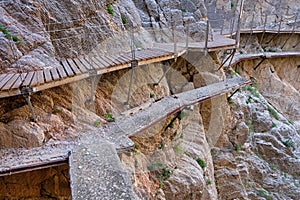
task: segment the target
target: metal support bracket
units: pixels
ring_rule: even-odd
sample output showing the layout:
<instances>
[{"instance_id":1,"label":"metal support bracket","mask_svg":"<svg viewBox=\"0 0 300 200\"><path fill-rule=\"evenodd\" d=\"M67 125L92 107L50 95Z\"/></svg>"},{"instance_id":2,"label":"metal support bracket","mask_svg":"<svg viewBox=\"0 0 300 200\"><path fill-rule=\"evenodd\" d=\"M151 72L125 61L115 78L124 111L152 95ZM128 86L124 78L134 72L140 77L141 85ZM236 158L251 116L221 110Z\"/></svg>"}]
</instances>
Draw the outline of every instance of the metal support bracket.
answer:
<instances>
[{"instance_id":1,"label":"metal support bracket","mask_svg":"<svg viewBox=\"0 0 300 200\"><path fill-rule=\"evenodd\" d=\"M262 56L262 60L254 67L254 71L255 70L265 61L267 57L266 56Z\"/></svg>"},{"instance_id":2,"label":"metal support bracket","mask_svg":"<svg viewBox=\"0 0 300 200\"><path fill-rule=\"evenodd\" d=\"M130 95L131 97L132 87L134 74L134 70L137 66L138 68L138 60L134 59L132 59L131 62L131 75L129 88L128 92L127 101L126 100L125 105L128 105L129 103Z\"/></svg>"},{"instance_id":3,"label":"metal support bracket","mask_svg":"<svg viewBox=\"0 0 300 200\"><path fill-rule=\"evenodd\" d=\"M240 92L240 89L236 89L227 99L229 101L239 90Z\"/></svg>"},{"instance_id":4,"label":"metal support bracket","mask_svg":"<svg viewBox=\"0 0 300 200\"><path fill-rule=\"evenodd\" d=\"M233 49L232 53L228 56L218 69L219 70L224 66L226 62L230 59L229 67L231 63L236 52L236 49Z\"/></svg>"},{"instance_id":5,"label":"metal support bracket","mask_svg":"<svg viewBox=\"0 0 300 200\"><path fill-rule=\"evenodd\" d=\"M18 89L20 89L21 94L25 99L29 107L31 114L31 119L33 122L37 122L37 119L35 114L33 108L31 101L30 96L33 92L33 89L29 86L22 86Z\"/></svg>"}]
</instances>

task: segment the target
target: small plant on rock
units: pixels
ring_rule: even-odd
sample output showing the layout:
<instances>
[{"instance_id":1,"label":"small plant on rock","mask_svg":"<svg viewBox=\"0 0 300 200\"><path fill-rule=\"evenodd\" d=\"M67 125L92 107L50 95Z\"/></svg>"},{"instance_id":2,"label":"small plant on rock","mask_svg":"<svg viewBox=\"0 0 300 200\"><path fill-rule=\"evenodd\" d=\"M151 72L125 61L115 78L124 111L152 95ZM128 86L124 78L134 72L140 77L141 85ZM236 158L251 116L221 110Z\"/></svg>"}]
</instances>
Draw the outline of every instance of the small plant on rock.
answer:
<instances>
[{"instance_id":1,"label":"small plant on rock","mask_svg":"<svg viewBox=\"0 0 300 200\"><path fill-rule=\"evenodd\" d=\"M197 158L196 160L198 164L203 168L201 169L205 169L206 165L205 161L200 158Z\"/></svg>"},{"instance_id":2,"label":"small plant on rock","mask_svg":"<svg viewBox=\"0 0 300 200\"><path fill-rule=\"evenodd\" d=\"M292 140L290 139L287 140L282 142L286 147L290 148L294 147L294 144Z\"/></svg>"},{"instance_id":3,"label":"small plant on rock","mask_svg":"<svg viewBox=\"0 0 300 200\"><path fill-rule=\"evenodd\" d=\"M271 107L268 105L268 107L267 107L270 114L277 120L279 120L279 116L276 110Z\"/></svg>"},{"instance_id":4,"label":"small plant on rock","mask_svg":"<svg viewBox=\"0 0 300 200\"><path fill-rule=\"evenodd\" d=\"M95 121L94 125L95 127L99 127L101 124L101 122L99 121Z\"/></svg>"},{"instance_id":5,"label":"small plant on rock","mask_svg":"<svg viewBox=\"0 0 300 200\"><path fill-rule=\"evenodd\" d=\"M149 97L150 95L150 98L154 98L155 96L155 94L154 93L150 93Z\"/></svg>"},{"instance_id":6,"label":"small plant on rock","mask_svg":"<svg viewBox=\"0 0 300 200\"><path fill-rule=\"evenodd\" d=\"M0 31L4 34L7 39L12 40L15 42L17 42L21 40L17 37L19 36L12 35L8 32L6 28L0 25Z\"/></svg>"},{"instance_id":7,"label":"small plant on rock","mask_svg":"<svg viewBox=\"0 0 300 200\"><path fill-rule=\"evenodd\" d=\"M109 3L106 7L109 14L114 15L114 11L111 5Z\"/></svg>"},{"instance_id":8,"label":"small plant on rock","mask_svg":"<svg viewBox=\"0 0 300 200\"><path fill-rule=\"evenodd\" d=\"M212 183L212 181L211 180L207 180L206 183L207 185L211 185Z\"/></svg>"},{"instance_id":9,"label":"small plant on rock","mask_svg":"<svg viewBox=\"0 0 300 200\"><path fill-rule=\"evenodd\" d=\"M57 114L63 112L59 109L56 108L52 110L53 115L54 114Z\"/></svg>"},{"instance_id":10,"label":"small plant on rock","mask_svg":"<svg viewBox=\"0 0 300 200\"><path fill-rule=\"evenodd\" d=\"M267 193L264 189L259 189L257 192L258 195L264 197L268 194Z\"/></svg>"},{"instance_id":11,"label":"small plant on rock","mask_svg":"<svg viewBox=\"0 0 300 200\"><path fill-rule=\"evenodd\" d=\"M106 113L105 115L105 119L106 118L108 122L115 122L115 119L111 113Z\"/></svg>"},{"instance_id":12,"label":"small plant on rock","mask_svg":"<svg viewBox=\"0 0 300 200\"><path fill-rule=\"evenodd\" d=\"M125 24L127 23L127 19L125 15L122 14L121 16L122 24L126 25ZM153 98L152 96L151 98Z\"/></svg>"},{"instance_id":13,"label":"small plant on rock","mask_svg":"<svg viewBox=\"0 0 300 200\"><path fill-rule=\"evenodd\" d=\"M184 111L180 111L178 115L178 119L181 120L186 116L186 113Z\"/></svg>"},{"instance_id":14,"label":"small plant on rock","mask_svg":"<svg viewBox=\"0 0 300 200\"><path fill-rule=\"evenodd\" d=\"M180 143L175 144L173 148L173 150L177 153L182 154L180 153L184 153L184 151L181 147L180 144L182 143L178 142Z\"/></svg>"},{"instance_id":15,"label":"small plant on rock","mask_svg":"<svg viewBox=\"0 0 300 200\"><path fill-rule=\"evenodd\" d=\"M235 151L241 151L241 144L240 146L239 144L235 146Z\"/></svg>"},{"instance_id":16,"label":"small plant on rock","mask_svg":"<svg viewBox=\"0 0 300 200\"><path fill-rule=\"evenodd\" d=\"M233 105L234 103L234 102L231 97L230 99L229 97L228 101L229 105Z\"/></svg>"}]
</instances>

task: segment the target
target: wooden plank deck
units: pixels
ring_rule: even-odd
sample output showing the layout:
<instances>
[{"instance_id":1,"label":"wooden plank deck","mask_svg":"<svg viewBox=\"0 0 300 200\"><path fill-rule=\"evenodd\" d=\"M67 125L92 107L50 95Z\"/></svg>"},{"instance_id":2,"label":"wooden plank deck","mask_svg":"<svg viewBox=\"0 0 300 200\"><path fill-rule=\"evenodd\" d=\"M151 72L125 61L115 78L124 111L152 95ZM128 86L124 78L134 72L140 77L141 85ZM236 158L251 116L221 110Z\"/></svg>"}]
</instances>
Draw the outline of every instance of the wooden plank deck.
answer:
<instances>
[{"instance_id":1,"label":"wooden plank deck","mask_svg":"<svg viewBox=\"0 0 300 200\"><path fill-rule=\"evenodd\" d=\"M272 58L289 57L298 57L300 56L300 52L296 52L298 51L294 52L263 52L259 53L241 54L236 54L233 59L231 63L228 61L224 64L224 67L228 67L233 66L242 61L247 60L252 60L261 58L265 58L269 59ZM230 65L228 64L230 63Z\"/></svg>"},{"instance_id":2,"label":"wooden plank deck","mask_svg":"<svg viewBox=\"0 0 300 200\"><path fill-rule=\"evenodd\" d=\"M35 72L33 71L28 73L27 74L27 75L24 80L22 85L25 86L29 86L31 82Z\"/></svg>"},{"instance_id":3,"label":"wooden plank deck","mask_svg":"<svg viewBox=\"0 0 300 200\"><path fill-rule=\"evenodd\" d=\"M60 65L52 68L36 71L34 71L23 74L24 79L20 79L16 74L0 74L0 98L20 94L16 91L11 92L8 90L17 90L21 85L34 87L34 91L38 91L50 88L80 80L89 77L89 70L96 70L97 75L123 69L130 67L131 59L131 52L120 54L121 55L97 56L88 58L86 57L82 57L71 59L62 60ZM134 52L139 65L143 65L172 59L183 54L187 51L185 43L177 43L176 50L178 51L174 54L174 43L168 43L160 44L156 44L151 49L137 50ZM221 49L229 49L236 48L235 40L227 38L223 35L217 35L215 32L213 36L213 41L208 42L207 51L215 51ZM293 56L298 56L299 53L295 52L291 52L291 54L277 52L273 54L265 52L265 55L254 55L234 57L232 65L244 59L254 59L263 56L269 57L267 58ZM205 42L195 42L197 43L190 42L188 49L204 50L205 46ZM252 30L255 32L262 32L265 30ZM277 33L275 30L267 30L266 31ZM250 30L242 30L242 32L250 32Z\"/></svg>"},{"instance_id":4,"label":"wooden plank deck","mask_svg":"<svg viewBox=\"0 0 300 200\"><path fill-rule=\"evenodd\" d=\"M55 81L57 80L60 79L59 73L57 72L57 68L55 67L53 68L50 69L54 82Z\"/></svg>"},{"instance_id":5,"label":"wooden plank deck","mask_svg":"<svg viewBox=\"0 0 300 200\"><path fill-rule=\"evenodd\" d=\"M83 73L87 72L87 68L82 64L78 58L74 58L76 59L70 59L70 62L74 62L74 64L76 64L78 66L82 73Z\"/></svg>"},{"instance_id":6,"label":"wooden plank deck","mask_svg":"<svg viewBox=\"0 0 300 200\"><path fill-rule=\"evenodd\" d=\"M51 71L48 67L47 69L44 69L44 74L45 82L47 83L53 81L51 73Z\"/></svg>"},{"instance_id":7,"label":"wooden plank deck","mask_svg":"<svg viewBox=\"0 0 300 200\"><path fill-rule=\"evenodd\" d=\"M2 89L5 85L14 75L15 74L4 74L6 75L0 82L0 88L2 91Z\"/></svg>"},{"instance_id":8,"label":"wooden plank deck","mask_svg":"<svg viewBox=\"0 0 300 200\"><path fill-rule=\"evenodd\" d=\"M20 74L17 74L17 73L13 75L9 80L1 89L2 90L10 90L11 88L20 76ZM19 80L19 81L21 85L21 80Z\"/></svg>"}]
</instances>

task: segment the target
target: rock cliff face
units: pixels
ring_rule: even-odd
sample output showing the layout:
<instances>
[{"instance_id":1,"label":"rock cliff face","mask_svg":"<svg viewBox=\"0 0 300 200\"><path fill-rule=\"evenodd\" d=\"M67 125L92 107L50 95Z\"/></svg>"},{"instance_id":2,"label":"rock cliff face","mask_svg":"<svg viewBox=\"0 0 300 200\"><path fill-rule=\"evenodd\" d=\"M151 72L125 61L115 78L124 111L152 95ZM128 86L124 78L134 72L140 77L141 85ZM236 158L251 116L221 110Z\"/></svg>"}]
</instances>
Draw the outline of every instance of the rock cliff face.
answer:
<instances>
[{"instance_id":1,"label":"rock cliff face","mask_svg":"<svg viewBox=\"0 0 300 200\"><path fill-rule=\"evenodd\" d=\"M199 105L192 106L168 118L161 123L130 138L135 142L136 150L129 154L121 154L120 159L130 176L137 199L279 199L300 199L299 189L300 181L300 117L299 70L300 62L298 58L287 59L268 59L256 70L252 70L258 60L242 62L236 70L242 76L255 78L257 83L238 92L228 101L226 95L209 100ZM56 66L61 58L85 55L117 53L130 50L130 25L135 31L136 47L145 48L157 41L149 29L167 29L169 33L164 40L171 40L171 27L180 32L186 31L189 23L190 35L197 41L204 38L205 19L218 13L222 16L231 17L233 7L238 7L237 1L219 0L214 1L194 0L169 1L163 0L147 0L93 1L85 0L67 1L0 1L0 23L10 34L19 37L16 41L0 32L0 67L2 71L31 70ZM175 60L141 67L134 71L133 88L128 99L131 70L121 70L98 77L96 90L91 92L91 81L87 80L37 93L31 96L35 113L39 118L38 122L29 122L30 111L23 97L14 97L0 100L0 148L36 147L55 140L70 140L111 120L126 117L126 110L161 99L165 96L204 86L224 79L230 75L221 70L217 72L220 62L217 53L206 54L198 52L190 51ZM263 13L268 10L274 11L269 19L271 28L275 29L282 12L287 20L299 7L299 1L274 1L245 1L243 24L250 25L253 11L259 15L254 21L255 26L260 26L264 23ZM69 198L69 190L57 191L48 191L47 184L51 185L53 180L48 178L48 174L45 179L36 181L38 189L44 188L46 195ZM257 48L263 52L262 46L256 37L252 37L243 53ZM0 184L5 184L16 181L3 178ZM293 45L287 42L286 49ZM162 76L161 83L155 85ZM296 36L289 42L297 40ZM279 36L275 43L280 42ZM124 104L129 99L129 105ZM286 11L287 6L291 7Z\"/></svg>"}]
</instances>

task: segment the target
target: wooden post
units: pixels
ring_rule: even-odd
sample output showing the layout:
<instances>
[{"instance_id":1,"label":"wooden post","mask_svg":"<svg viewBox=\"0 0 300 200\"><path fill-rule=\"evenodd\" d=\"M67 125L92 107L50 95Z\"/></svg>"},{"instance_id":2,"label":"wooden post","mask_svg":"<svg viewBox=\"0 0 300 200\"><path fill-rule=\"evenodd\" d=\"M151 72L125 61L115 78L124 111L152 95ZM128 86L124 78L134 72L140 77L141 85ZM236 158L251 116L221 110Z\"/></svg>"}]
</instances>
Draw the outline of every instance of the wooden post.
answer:
<instances>
[{"instance_id":1,"label":"wooden post","mask_svg":"<svg viewBox=\"0 0 300 200\"><path fill-rule=\"evenodd\" d=\"M252 18L250 25L250 35L247 39L244 45L243 44L243 48L247 46L246 45L248 44L248 42L250 39L253 33L253 29L254 19L255 13L253 13Z\"/></svg>"},{"instance_id":2,"label":"wooden post","mask_svg":"<svg viewBox=\"0 0 300 200\"><path fill-rule=\"evenodd\" d=\"M225 20L222 19L223 22L222 23L220 34L221 36L223 33L223 32Z\"/></svg>"},{"instance_id":3,"label":"wooden post","mask_svg":"<svg viewBox=\"0 0 300 200\"><path fill-rule=\"evenodd\" d=\"M189 29L190 23L188 19L187 23L187 27L186 36L186 49L188 49L189 39Z\"/></svg>"},{"instance_id":4,"label":"wooden post","mask_svg":"<svg viewBox=\"0 0 300 200\"><path fill-rule=\"evenodd\" d=\"M281 16L279 24L279 27L276 35L269 40L266 44L268 44L277 37L280 33L281 26L283 18L283 16Z\"/></svg>"},{"instance_id":5,"label":"wooden post","mask_svg":"<svg viewBox=\"0 0 300 200\"><path fill-rule=\"evenodd\" d=\"M260 40L260 45L261 45L266 31L267 19L268 16L266 12L265 15L264 27L261 39Z\"/></svg>"},{"instance_id":6,"label":"wooden post","mask_svg":"<svg viewBox=\"0 0 300 200\"><path fill-rule=\"evenodd\" d=\"M177 57L177 44L175 30L175 21L173 21L173 18L171 22L172 26L172 34L174 46L174 57L176 63Z\"/></svg>"},{"instance_id":7,"label":"wooden post","mask_svg":"<svg viewBox=\"0 0 300 200\"><path fill-rule=\"evenodd\" d=\"M295 20L293 25L292 32L282 46L281 49L283 49L287 42L292 36L294 33L295 29L298 16L298 12L295 16Z\"/></svg>"},{"instance_id":8,"label":"wooden post","mask_svg":"<svg viewBox=\"0 0 300 200\"><path fill-rule=\"evenodd\" d=\"M238 22L237 32L236 39L236 48L239 48L240 42L240 30L241 26L240 28L241 19L243 11L244 0L241 0L239 15Z\"/></svg>"},{"instance_id":9,"label":"wooden post","mask_svg":"<svg viewBox=\"0 0 300 200\"><path fill-rule=\"evenodd\" d=\"M37 122L37 118L36 118L33 108L33 104L32 106L30 95L32 94L33 90L31 87L27 86L22 86L21 88L20 86L20 91L23 96L25 99L29 107L31 114L31 119L33 122Z\"/></svg>"},{"instance_id":10,"label":"wooden post","mask_svg":"<svg viewBox=\"0 0 300 200\"><path fill-rule=\"evenodd\" d=\"M208 51L208 43L209 29L209 21L207 18L206 23L207 23L206 26L206 31L205 46L205 55L207 55Z\"/></svg>"}]
</instances>

